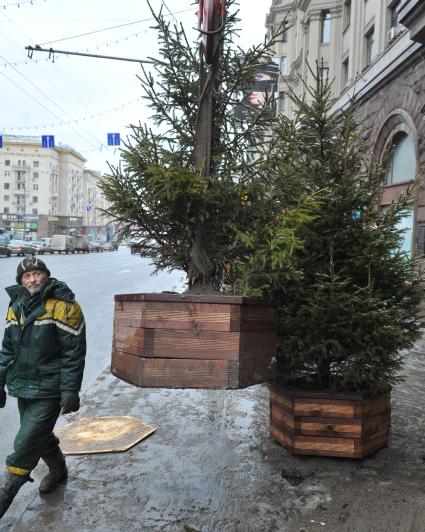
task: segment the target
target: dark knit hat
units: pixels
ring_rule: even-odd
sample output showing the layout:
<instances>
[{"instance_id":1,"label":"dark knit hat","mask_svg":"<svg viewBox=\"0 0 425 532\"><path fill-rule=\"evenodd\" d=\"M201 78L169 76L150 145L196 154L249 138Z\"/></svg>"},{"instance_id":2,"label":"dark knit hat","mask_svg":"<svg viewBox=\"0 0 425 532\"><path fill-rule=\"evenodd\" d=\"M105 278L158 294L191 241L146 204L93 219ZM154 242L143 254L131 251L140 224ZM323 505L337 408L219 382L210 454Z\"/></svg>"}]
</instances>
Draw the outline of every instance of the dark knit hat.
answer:
<instances>
[{"instance_id":1,"label":"dark knit hat","mask_svg":"<svg viewBox=\"0 0 425 532\"><path fill-rule=\"evenodd\" d=\"M19 285L21 283L22 277L25 272L36 271L41 271L46 273L49 278L50 272L47 267L45 263L41 260L34 257L26 257L19 263L17 269L16 281Z\"/></svg>"}]
</instances>

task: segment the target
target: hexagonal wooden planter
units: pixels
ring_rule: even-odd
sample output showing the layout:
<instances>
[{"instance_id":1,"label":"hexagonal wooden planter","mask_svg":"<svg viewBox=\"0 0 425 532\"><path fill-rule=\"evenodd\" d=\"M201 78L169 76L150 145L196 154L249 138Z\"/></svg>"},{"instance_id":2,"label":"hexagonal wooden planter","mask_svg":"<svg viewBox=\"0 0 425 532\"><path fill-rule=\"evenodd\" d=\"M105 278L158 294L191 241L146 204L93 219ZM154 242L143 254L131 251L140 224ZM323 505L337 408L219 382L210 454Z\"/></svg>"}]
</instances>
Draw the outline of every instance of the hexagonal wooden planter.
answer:
<instances>
[{"instance_id":1,"label":"hexagonal wooden planter","mask_svg":"<svg viewBox=\"0 0 425 532\"><path fill-rule=\"evenodd\" d=\"M276 351L276 308L273 303L259 298L216 295L201 296L165 294L123 294L115 296L114 330L111 371L115 375L125 380L143 387L238 388L272 380L271 363Z\"/></svg>"},{"instance_id":2,"label":"hexagonal wooden planter","mask_svg":"<svg viewBox=\"0 0 425 532\"><path fill-rule=\"evenodd\" d=\"M318 455L339 457L362 458L387 445L390 440L391 419L390 400L390 393L371 399L361 394L333 394L314 392L306 392L298 390L273 386L270 392L270 432L272 437L286 448L295 454Z\"/></svg>"}]
</instances>

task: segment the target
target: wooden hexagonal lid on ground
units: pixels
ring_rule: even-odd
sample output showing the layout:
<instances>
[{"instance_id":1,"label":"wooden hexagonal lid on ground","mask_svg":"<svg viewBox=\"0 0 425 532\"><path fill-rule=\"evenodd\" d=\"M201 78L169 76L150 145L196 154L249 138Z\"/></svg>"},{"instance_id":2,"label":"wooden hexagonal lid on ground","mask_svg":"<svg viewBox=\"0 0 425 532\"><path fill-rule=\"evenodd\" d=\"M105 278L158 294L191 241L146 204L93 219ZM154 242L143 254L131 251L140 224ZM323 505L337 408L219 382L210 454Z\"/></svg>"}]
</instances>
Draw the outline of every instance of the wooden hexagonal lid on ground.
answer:
<instances>
[{"instance_id":1,"label":"wooden hexagonal lid on ground","mask_svg":"<svg viewBox=\"0 0 425 532\"><path fill-rule=\"evenodd\" d=\"M99 417L81 418L55 431L60 440L60 446L64 455L74 455L126 451L153 433L156 429L134 416L105 416Z\"/></svg>"}]
</instances>

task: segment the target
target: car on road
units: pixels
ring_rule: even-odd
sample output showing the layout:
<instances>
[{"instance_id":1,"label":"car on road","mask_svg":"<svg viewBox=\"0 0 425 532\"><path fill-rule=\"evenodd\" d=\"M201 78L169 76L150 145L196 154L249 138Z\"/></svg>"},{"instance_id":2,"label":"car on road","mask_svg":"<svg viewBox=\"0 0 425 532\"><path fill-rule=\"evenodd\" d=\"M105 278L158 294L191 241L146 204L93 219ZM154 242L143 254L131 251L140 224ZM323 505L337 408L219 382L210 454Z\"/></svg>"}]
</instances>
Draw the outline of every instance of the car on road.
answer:
<instances>
[{"instance_id":1,"label":"car on road","mask_svg":"<svg viewBox=\"0 0 425 532\"><path fill-rule=\"evenodd\" d=\"M102 245L103 250L106 251L114 251L115 249L112 242L108 241L109 242L104 242Z\"/></svg>"},{"instance_id":2,"label":"car on road","mask_svg":"<svg viewBox=\"0 0 425 532\"><path fill-rule=\"evenodd\" d=\"M93 241L89 243L89 248L90 252L104 252L103 247L101 243Z\"/></svg>"},{"instance_id":3,"label":"car on road","mask_svg":"<svg viewBox=\"0 0 425 532\"><path fill-rule=\"evenodd\" d=\"M11 250L11 254L14 254L18 256L30 255L35 256L36 252L34 248L31 246L30 242L19 240L13 239L15 240L11 240L7 247Z\"/></svg>"},{"instance_id":4,"label":"car on road","mask_svg":"<svg viewBox=\"0 0 425 532\"><path fill-rule=\"evenodd\" d=\"M11 251L7 245L0 243L0 256L4 256L9 257L11 256Z\"/></svg>"},{"instance_id":5,"label":"car on road","mask_svg":"<svg viewBox=\"0 0 425 532\"><path fill-rule=\"evenodd\" d=\"M33 249L34 249L37 254L42 254L42 242L40 241L31 241L30 244Z\"/></svg>"}]
</instances>

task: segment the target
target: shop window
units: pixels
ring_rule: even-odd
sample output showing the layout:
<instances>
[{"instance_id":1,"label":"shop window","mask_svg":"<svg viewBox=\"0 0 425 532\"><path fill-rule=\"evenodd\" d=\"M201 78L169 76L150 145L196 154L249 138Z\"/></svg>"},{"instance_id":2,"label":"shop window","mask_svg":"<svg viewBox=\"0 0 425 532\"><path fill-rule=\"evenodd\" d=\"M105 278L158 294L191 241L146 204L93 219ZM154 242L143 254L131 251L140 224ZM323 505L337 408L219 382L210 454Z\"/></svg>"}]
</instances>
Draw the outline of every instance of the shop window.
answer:
<instances>
[{"instance_id":1,"label":"shop window","mask_svg":"<svg viewBox=\"0 0 425 532\"><path fill-rule=\"evenodd\" d=\"M330 42L331 17L331 14L329 10L323 10L321 16L321 42L322 44L326 44Z\"/></svg>"},{"instance_id":2,"label":"shop window","mask_svg":"<svg viewBox=\"0 0 425 532\"><path fill-rule=\"evenodd\" d=\"M392 152L389 159L386 174L385 184L390 185L414 180L416 176L416 155L413 143L409 136L402 132L395 135L392 144Z\"/></svg>"}]
</instances>

